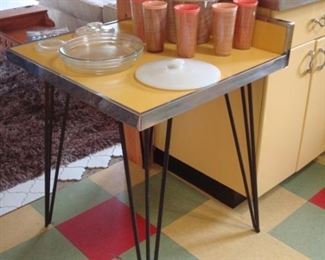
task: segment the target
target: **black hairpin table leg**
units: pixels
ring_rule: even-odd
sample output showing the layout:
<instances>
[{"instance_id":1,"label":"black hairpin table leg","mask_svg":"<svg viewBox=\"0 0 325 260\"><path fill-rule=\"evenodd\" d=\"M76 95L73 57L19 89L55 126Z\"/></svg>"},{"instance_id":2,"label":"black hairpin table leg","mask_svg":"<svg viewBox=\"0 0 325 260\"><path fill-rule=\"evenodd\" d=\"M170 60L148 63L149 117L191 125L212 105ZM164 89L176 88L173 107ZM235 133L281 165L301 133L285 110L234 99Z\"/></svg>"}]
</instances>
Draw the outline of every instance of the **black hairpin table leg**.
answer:
<instances>
[{"instance_id":1,"label":"black hairpin table leg","mask_svg":"<svg viewBox=\"0 0 325 260\"><path fill-rule=\"evenodd\" d=\"M141 254L140 250L139 243L138 229L136 219L136 214L134 205L134 201L133 197L131 180L129 168L128 158L127 153L125 136L124 132L123 123L119 122L119 132L120 136L123 155L123 159L125 172L127 187L129 204L131 213L131 221L132 225L135 244L136 250L137 259L141 260Z\"/></svg>"},{"instance_id":2,"label":"black hairpin table leg","mask_svg":"<svg viewBox=\"0 0 325 260\"><path fill-rule=\"evenodd\" d=\"M145 214L146 222L145 226L146 242L146 259L149 260L151 259L150 222L150 178L149 171L150 161L152 150L152 142L153 128L148 128L140 133L143 161L143 166L145 174ZM154 260L158 259L159 251L160 237L161 233L164 202L167 175L169 156L169 151L171 136L172 123L172 119L167 120L167 128L165 142L164 158L164 162L162 172L162 177L158 210L157 230L154 254ZM125 170L127 185L131 215L131 219L133 230L137 259L141 259L141 254L139 244L139 239L138 230L136 222L136 216L132 190L126 147L124 131L123 130L123 124L119 122L120 126L120 133L123 153Z\"/></svg>"},{"instance_id":3,"label":"black hairpin table leg","mask_svg":"<svg viewBox=\"0 0 325 260\"><path fill-rule=\"evenodd\" d=\"M69 109L70 95L66 93L66 97L64 111L62 118L61 129L59 144L56 163L54 180L52 194L51 198L51 170L52 146L53 128L54 106L54 87L43 81L45 89L45 134L44 138L45 148L44 156L45 162L45 226L47 226L51 223L52 219L53 212L59 171L61 162L64 140L65 135L66 123Z\"/></svg>"},{"instance_id":4,"label":"black hairpin table leg","mask_svg":"<svg viewBox=\"0 0 325 260\"><path fill-rule=\"evenodd\" d=\"M146 260L150 260L150 248L151 250L150 243L150 179L149 170L151 151L150 142L151 142L150 138L151 134L151 128L144 130L143 143L144 149L143 157L145 176L145 221L146 219L145 223L146 245Z\"/></svg>"},{"instance_id":5,"label":"black hairpin table leg","mask_svg":"<svg viewBox=\"0 0 325 260\"><path fill-rule=\"evenodd\" d=\"M158 210L157 229L155 245L154 259L157 260L159 255L160 238L161 234L162 222L163 213L164 205L165 190L166 186L167 175L169 160L169 153L171 136L172 124L172 119L167 120L167 127L166 132L165 143L164 152L163 165L162 176L160 192L160 198Z\"/></svg>"},{"instance_id":6,"label":"black hairpin table leg","mask_svg":"<svg viewBox=\"0 0 325 260\"><path fill-rule=\"evenodd\" d=\"M256 232L260 231L259 221L258 202L257 178L256 165L255 139L254 126L253 100L252 99L252 85L248 83L247 90L248 94L246 95L245 91L245 87L241 87L241 92L242 108L244 117L245 133L248 156L249 169L250 173L250 185L251 191L249 190L246 174L243 160L238 138L237 132L234 119L230 100L228 94L225 95L226 104L231 126L234 141L235 145L240 168L241 173L244 185L246 196L248 203L252 224Z\"/></svg>"}]
</instances>

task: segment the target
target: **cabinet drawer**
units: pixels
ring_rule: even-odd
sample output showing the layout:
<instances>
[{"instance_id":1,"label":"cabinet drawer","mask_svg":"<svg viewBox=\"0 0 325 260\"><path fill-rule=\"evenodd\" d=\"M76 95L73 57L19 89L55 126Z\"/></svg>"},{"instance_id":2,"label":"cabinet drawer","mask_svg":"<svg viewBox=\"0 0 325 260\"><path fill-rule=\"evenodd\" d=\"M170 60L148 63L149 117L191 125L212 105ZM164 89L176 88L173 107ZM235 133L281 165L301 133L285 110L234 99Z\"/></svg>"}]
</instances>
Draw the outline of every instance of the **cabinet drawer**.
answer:
<instances>
[{"instance_id":1,"label":"cabinet drawer","mask_svg":"<svg viewBox=\"0 0 325 260\"><path fill-rule=\"evenodd\" d=\"M292 46L296 46L303 43L325 35L325 26L322 27L321 25L316 23L313 19L318 19L320 23L325 24L325 1L321 1L313 4L306 5L298 8L280 12L276 11L272 11L272 17L289 21L295 22L295 26L292 44Z\"/></svg>"}]
</instances>

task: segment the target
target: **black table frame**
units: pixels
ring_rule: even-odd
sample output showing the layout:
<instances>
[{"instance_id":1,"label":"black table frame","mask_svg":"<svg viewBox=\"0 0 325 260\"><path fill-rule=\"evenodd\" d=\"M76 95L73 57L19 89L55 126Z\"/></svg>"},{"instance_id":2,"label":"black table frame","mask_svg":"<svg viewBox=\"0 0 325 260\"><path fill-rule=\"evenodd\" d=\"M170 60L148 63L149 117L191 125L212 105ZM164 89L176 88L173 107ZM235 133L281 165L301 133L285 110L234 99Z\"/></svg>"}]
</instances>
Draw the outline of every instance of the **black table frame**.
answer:
<instances>
[{"instance_id":1,"label":"black table frame","mask_svg":"<svg viewBox=\"0 0 325 260\"><path fill-rule=\"evenodd\" d=\"M253 228L256 232L260 232L258 205L255 140L252 89L252 84L250 83L246 86L241 87L241 97L242 107L245 129L246 145L250 177L250 188L247 180L241 148L239 144L238 136L230 99L228 94L224 95L228 114L232 131L234 144L236 148L237 155L244 186ZM57 153L57 159L55 163L55 172L53 188L51 193L52 144L53 140L54 92L54 86L46 82L43 82L45 90L45 137L44 141L45 151L44 155L45 165L45 226L48 226L52 221L59 171L61 163L66 126L68 115L70 98L70 94L66 94L66 98L62 118L59 145ZM152 149L153 126L140 132L139 133L142 148L143 164L145 179L145 222L146 244L146 259L151 259L150 230L150 177L149 172ZM167 127L166 131L160 194L158 210L157 229L154 254L154 259L158 259L163 215L164 203L169 157L169 151L171 139L172 126L173 118L167 119ZM136 219L136 211L134 203L127 151L124 130L122 122L118 122L123 154L123 160L125 171L129 203L131 214L131 220L135 244L137 259L141 259L138 230Z\"/></svg>"}]
</instances>

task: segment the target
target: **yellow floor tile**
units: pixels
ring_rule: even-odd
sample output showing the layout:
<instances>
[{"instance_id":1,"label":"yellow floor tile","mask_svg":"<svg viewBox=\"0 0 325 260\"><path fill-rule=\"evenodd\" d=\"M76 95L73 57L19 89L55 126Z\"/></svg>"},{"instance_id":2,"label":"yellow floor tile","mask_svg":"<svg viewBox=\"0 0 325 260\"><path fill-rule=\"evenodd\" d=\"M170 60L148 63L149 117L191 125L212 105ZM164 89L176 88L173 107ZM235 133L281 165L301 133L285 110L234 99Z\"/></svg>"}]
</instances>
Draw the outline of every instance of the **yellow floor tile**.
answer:
<instances>
[{"instance_id":1,"label":"yellow floor tile","mask_svg":"<svg viewBox=\"0 0 325 260\"><path fill-rule=\"evenodd\" d=\"M120 161L106 169L95 174L89 177L91 181L95 182L98 185L108 192L113 195L117 195L117 194L126 190L126 184L123 161ZM140 183L144 180L144 174L143 169L134 163L130 162L130 172L133 186ZM161 167L157 165L153 165L150 170L150 174L152 175L156 174L161 171Z\"/></svg>"},{"instance_id":2,"label":"yellow floor tile","mask_svg":"<svg viewBox=\"0 0 325 260\"><path fill-rule=\"evenodd\" d=\"M325 166L325 152L321 154L316 160L316 162L317 162Z\"/></svg>"},{"instance_id":3,"label":"yellow floor tile","mask_svg":"<svg viewBox=\"0 0 325 260\"><path fill-rule=\"evenodd\" d=\"M302 198L289 191L284 188L278 186L262 196L259 201L260 226L262 231L267 232L272 229L305 203L305 199ZM250 216L247 203L246 201L234 209L238 213L242 215L250 222Z\"/></svg>"},{"instance_id":4,"label":"yellow floor tile","mask_svg":"<svg viewBox=\"0 0 325 260\"><path fill-rule=\"evenodd\" d=\"M262 232L263 233L255 234L252 233L245 237L235 245L239 249L237 250L238 254L237 257L231 259L250 260L285 260L292 259L296 260L300 260L311 259L278 240L270 235L266 233Z\"/></svg>"},{"instance_id":5,"label":"yellow floor tile","mask_svg":"<svg viewBox=\"0 0 325 260\"><path fill-rule=\"evenodd\" d=\"M28 205L8 214L0 217L0 253L5 251L31 238L32 238L48 229L44 228L44 220L43 216L38 213L32 206Z\"/></svg>"},{"instance_id":6,"label":"yellow floor tile","mask_svg":"<svg viewBox=\"0 0 325 260\"><path fill-rule=\"evenodd\" d=\"M223 259L224 253L227 253L225 246L231 247L233 242L250 233L252 233L250 224L241 219L239 215L234 212L234 213L228 208L217 201L209 200L183 217L177 220L163 229L164 233L191 253L200 259Z\"/></svg>"},{"instance_id":7,"label":"yellow floor tile","mask_svg":"<svg viewBox=\"0 0 325 260\"><path fill-rule=\"evenodd\" d=\"M243 218L240 214L213 200L210 200L188 214L164 228L163 232L173 240L182 246L192 254L201 260L208 259L241 259L306 259L304 256L277 240L273 238L264 232L257 234L252 230L250 222Z\"/></svg>"}]
</instances>

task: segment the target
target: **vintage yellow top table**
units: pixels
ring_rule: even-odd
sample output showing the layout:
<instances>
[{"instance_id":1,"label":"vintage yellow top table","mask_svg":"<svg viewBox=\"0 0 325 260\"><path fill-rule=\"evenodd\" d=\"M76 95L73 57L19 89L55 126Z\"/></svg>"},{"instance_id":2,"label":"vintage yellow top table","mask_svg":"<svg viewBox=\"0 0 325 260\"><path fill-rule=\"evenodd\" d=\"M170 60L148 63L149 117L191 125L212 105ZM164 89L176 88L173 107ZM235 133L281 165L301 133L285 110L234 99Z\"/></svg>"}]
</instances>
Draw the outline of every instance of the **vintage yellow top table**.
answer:
<instances>
[{"instance_id":1,"label":"vintage yellow top table","mask_svg":"<svg viewBox=\"0 0 325 260\"><path fill-rule=\"evenodd\" d=\"M219 57L214 55L211 43L200 45L197 50L194 58L210 63L218 67L221 72L221 80L217 83L208 87L190 91L170 91L155 89L144 85L137 81L134 75L137 68L141 65L148 62L166 58L176 57L176 48L174 44L166 43L164 52L158 53L151 53L145 52L135 63L132 67L124 71L113 74L99 75L91 75L75 72L66 66L57 53L51 54L44 54L36 51L34 42L12 48L7 53L8 59L29 71L51 86L61 89L67 93L82 100L119 121L125 169L138 259L141 258L139 248L137 232L134 215L134 209L123 129L122 122L144 133L144 161L145 175L146 232L147 236L146 245L147 259L150 259L149 208L149 172L150 140L153 126L168 119L166 138L165 157L158 218L155 260L158 256L166 174L168 166L169 147L172 118L220 96L225 95L236 146L238 145L237 135L232 116L231 107L228 96L229 93L286 66L289 58L288 50L291 42L293 25L287 22L265 18L256 22L253 45L251 49L243 51L234 49L232 55L225 57ZM242 173L254 228L258 233L259 229L258 207L256 181L255 151L254 134L248 129L249 134L248 147L250 156L249 161L251 177L251 196L247 184L246 175L243 168ZM52 200L50 204L51 140L51 104L53 107L53 100L47 96L45 145L46 179L45 183L46 197L46 226L51 222L55 195L55 185L53 191ZM120 31L131 33L131 23L127 21L111 25ZM74 34L59 36L64 40L70 39ZM242 164L241 151L237 149L239 163ZM246 120L248 124L254 121L250 113L250 120ZM50 91L47 86L46 96ZM63 145L64 132L61 139Z\"/></svg>"},{"instance_id":2,"label":"vintage yellow top table","mask_svg":"<svg viewBox=\"0 0 325 260\"><path fill-rule=\"evenodd\" d=\"M35 43L26 44L14 48L8 53L9 59L21 64L21 58L30 70L35 72L36 67L41 77L50 81L56 80L59 88L63 87L65 91L72 92L88 103L90 96L93 100L93 105L96 106L95 102L101 102L99 109L110 114L114 109L114 117L136 128L140 131L196 106L222 95L232 90L269 74L285 66L287 62L284 45L287 27L274 26L273 31L278 30L277 35L282 46L275 51L270 51L254 47L247 51L233 50L233 55L226 57L214 56L211 44L200 45L194 58L216 65L221 71L221 81L214 86L194 91L163 91L144 86L135 79L134 73L138 66L147 62L170 57L177 57L175 44L165 44L165 52L152 54L145 52L132 68L116 74L97 76L87 76L75 72L66 67L57 54L41 54L35 50ZM118 26L122 31L131 31L131 25L128 21ZM261 30L265 30L266 23L261 22ZM67 40L72 34L60 37ZM261 44L256 40L256 45Z\"/></svg>"}]
</instances>

